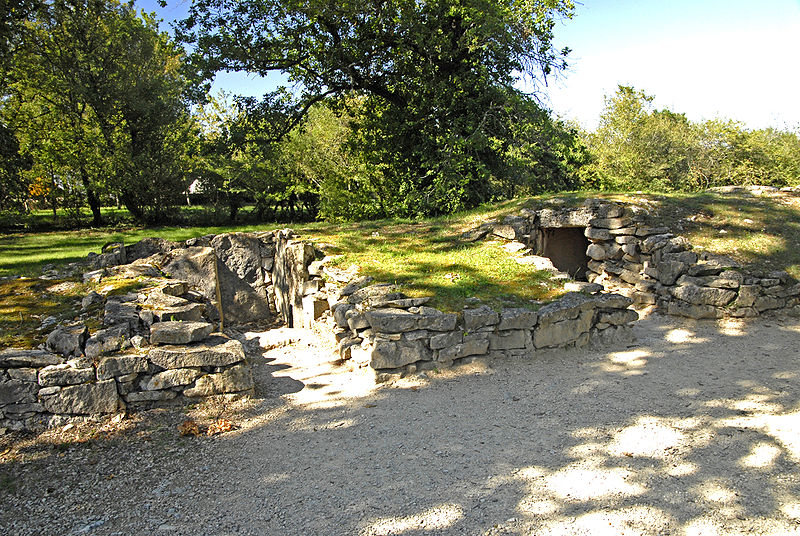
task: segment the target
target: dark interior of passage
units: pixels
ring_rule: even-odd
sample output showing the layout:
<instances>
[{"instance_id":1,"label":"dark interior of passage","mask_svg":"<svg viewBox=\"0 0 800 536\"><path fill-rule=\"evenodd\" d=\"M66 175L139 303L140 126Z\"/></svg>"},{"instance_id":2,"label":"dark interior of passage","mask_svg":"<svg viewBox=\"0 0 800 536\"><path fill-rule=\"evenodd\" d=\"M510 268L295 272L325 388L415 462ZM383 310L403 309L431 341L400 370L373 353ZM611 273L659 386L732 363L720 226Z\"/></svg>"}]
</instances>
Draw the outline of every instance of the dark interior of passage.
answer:
<instances>
[{"instance_id":1,"label":"dark interior of passage","mask_svg":"<svg viewBox=\"0 0 800 536\"><path fill-rule=\"evenodd\" d=\"M542 228L540 255L550 258L556 268L569 274L577 281L586 281L587 264L589 259L586 255L586 251L589 245L589 241L584 235L584 227L569 227L565 228Z\"/></svg>"}]
</instances>

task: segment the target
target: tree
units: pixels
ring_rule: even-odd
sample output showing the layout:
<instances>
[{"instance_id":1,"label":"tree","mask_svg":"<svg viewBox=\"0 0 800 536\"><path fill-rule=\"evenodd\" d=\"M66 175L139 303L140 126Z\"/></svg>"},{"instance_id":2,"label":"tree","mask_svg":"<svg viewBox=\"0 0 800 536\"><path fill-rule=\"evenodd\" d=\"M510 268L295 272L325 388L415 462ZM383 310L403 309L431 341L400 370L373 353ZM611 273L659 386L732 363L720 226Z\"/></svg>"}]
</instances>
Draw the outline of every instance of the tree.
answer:
<instances>
[{"instance_id":1,"label":"tree","mask_svg":"<svg viewBox=\"0 0 800 536\"><path fill-rule=\"evenodd\" d=\"M392 214L427 214L449 211L477 204L495 194L491 187L493 177L505 177L512 172L500 141L507 136L522 108L517 105L529 99L512 87L518 76L528 76L537 88L548 75L563 68L566 51L555 51L552 42L555 19L572 16L571 0L435 0L427 3L410 0L357 0L350 2L323 0L244 0L233 4L224 0L195 0L178 33L196 48L195 68L208 78L221 69L247 71L261 75L282 70L295 85L294 91L280 90L266 96L262 101L248 100L248 114L259 116L268 127L260 136L263 143L280 139L297 126L317 102L359 99L363 102L363 114L353 119L352 148L364 154L367 165L383 174L387 210Z\"/></svg>"},{"instance_id":2,"label":"tree","mask_svg":"<svg viewBox=\"0 0 800 536\"><path fill-rule=\"evenodd\" d=\"M181 70L181 51L163 34L159 34L154 19L147 15L139 16L131 4L121 4L114 0L54 0L33 14L27 25L24 41L17 50L11 96L3 111L24 139L24 149L34 155L34 161L57 169L63 180L79 179L96 223L101 223L101 195L105 192L118 194L135 219L156 218L163 214L183 189L184 180L180 160L186 134L187 111L183 98L184 79Z\"/></svg>"}]
</instances>

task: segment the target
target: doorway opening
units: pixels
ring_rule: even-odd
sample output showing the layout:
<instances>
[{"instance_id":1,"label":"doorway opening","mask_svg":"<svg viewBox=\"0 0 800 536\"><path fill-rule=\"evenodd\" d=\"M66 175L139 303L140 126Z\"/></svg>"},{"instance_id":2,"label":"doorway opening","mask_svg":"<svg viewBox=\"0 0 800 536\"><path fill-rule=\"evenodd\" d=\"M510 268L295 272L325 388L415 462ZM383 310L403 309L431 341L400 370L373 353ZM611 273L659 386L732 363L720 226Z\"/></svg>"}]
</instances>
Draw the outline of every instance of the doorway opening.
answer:
<instances>
[{"instance_id":1,"label":"doorway opening","mask_svg":"<svg viewBox=\"0 0 800 536\"><path fill-rule=\"evenodd\" d=\"M557 269L568 274L577 281L586 281L589 257L585 254L590 242L584 235L585 227L565 227L563 228L540 228L540 250L539 255L548 257Z\"/></svg>"}]
</instances>

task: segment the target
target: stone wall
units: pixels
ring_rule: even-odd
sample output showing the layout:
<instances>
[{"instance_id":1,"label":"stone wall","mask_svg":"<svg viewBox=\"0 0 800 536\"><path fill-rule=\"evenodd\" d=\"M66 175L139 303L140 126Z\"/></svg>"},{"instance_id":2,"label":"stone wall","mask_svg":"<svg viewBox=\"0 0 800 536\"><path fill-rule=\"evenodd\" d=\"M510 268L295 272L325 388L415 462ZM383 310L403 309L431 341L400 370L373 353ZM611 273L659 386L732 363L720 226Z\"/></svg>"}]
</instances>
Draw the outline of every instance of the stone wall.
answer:
<instances>
[{"instance_id":1,"label":"stone wall","mask_svg":"<svg viewBox=\"0 0 800 536\"><path fill-rule=\"evenodd\" d=\"M671 232L669 228L656 225L648 211L640 207L607 202L594 199L577 209L548 208L537 211L525 210L491 229L498 236L522 242L535 254L542 254L547 229L581 227L591 243L585 252L589 258L587 276L588 281L600 284L607 290L630 297L635 303L654 305L669 314L693 318L754 317L769 311L783 310L796 315L800 314L800 284L785 271L757 272L741 266L732 259L694 251L688 240Z\"/></svg>"}]
</instances>

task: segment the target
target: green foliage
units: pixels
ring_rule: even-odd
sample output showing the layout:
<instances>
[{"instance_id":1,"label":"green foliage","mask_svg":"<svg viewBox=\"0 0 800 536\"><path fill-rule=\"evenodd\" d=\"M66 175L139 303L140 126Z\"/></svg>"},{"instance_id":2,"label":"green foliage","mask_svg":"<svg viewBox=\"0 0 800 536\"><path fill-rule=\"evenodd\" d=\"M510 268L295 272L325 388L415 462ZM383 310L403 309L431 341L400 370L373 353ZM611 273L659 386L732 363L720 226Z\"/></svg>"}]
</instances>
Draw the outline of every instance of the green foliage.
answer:
<instances>
[{"instance_id":1,"label":"green foliage","mask_svg":"<svg viewBox=\"0 0 800 536\"><path fill-rule=\"evenodd\" d=\"M34 167L28 175L28 182L51 183L51 192L81 193L92 209L95 223L101 223L100 205L104 194L114 194L121 198L133 216L141 220L157 219L166 213L184 187L182 158L188 135L188 118L183 100L185 81L181 71L181 51L170 42L165 34L159 34L154 19L147 15L139 16L132 5L115 1L83 0L58 0L44 4L29 16L11 68L10 96L2 106L3 117L15 129L24 151L33 157ZM70 204L66 193L60 202Z\"/></svg>"},{"instance_id":2,"label":"green foliage","mask_svg":"<svg viewBox=\"0 0 800 536\"><path fill-rule=\"evenodd\" d=\"M411 0L335 2L324 0L246 0L232 4L222 0L196 1L182 25L182 38L196 47L195 68L209 77L219 70L243 70L263 75L274 70L283 71L295 85L294 92L277 91L260 102L246 100L248 118L262 130L257 136L263 144L287 136L320 101L332 102L337 109L355 100L360 109L347 120L352 134L347 138L350 154L359 156L338 170L349 169L351 163L365 172L350 178L335 172L326 185L335 188L322 212L330 217L352 217L358 214L413 215L452 212L502 195L502 184L511 182L548 187L564 181L558 152L576 144L543 137L546 129L517 128L520 119L529 126L540 124L547 114L512 86L518 73L530 77L536 84L549 74L563 68L565 52L552 48L553 27L557 18L571 16L572 3L567 0L489 2L485 0L416 2ZM357 199L355 211L343 211L349 199ZM301 150L302 135L289 150ZM318 161L319 170L329 165ZM295 170L291 165L285 171L292 174Z\"/></svg>"},{"instance_id":3,"label":"green foliage","mask_svg":"<svg viewBox=\"0 0 800 536\"><path fill-rule=\"evenodd\" d=\"M614 97L608 97L596 132L585 137L595 159L584 172L592 178L589 183L600 188L665 191L698 190L715 186L741 184L759 184L779 186L800 184L800 138L796 133L771 129L749 130L738 122L715 120L692 124L684 115L667 110L654 110L652 106L653 97L631 87L620 86Z\"/></svg>"}]
</instances>

